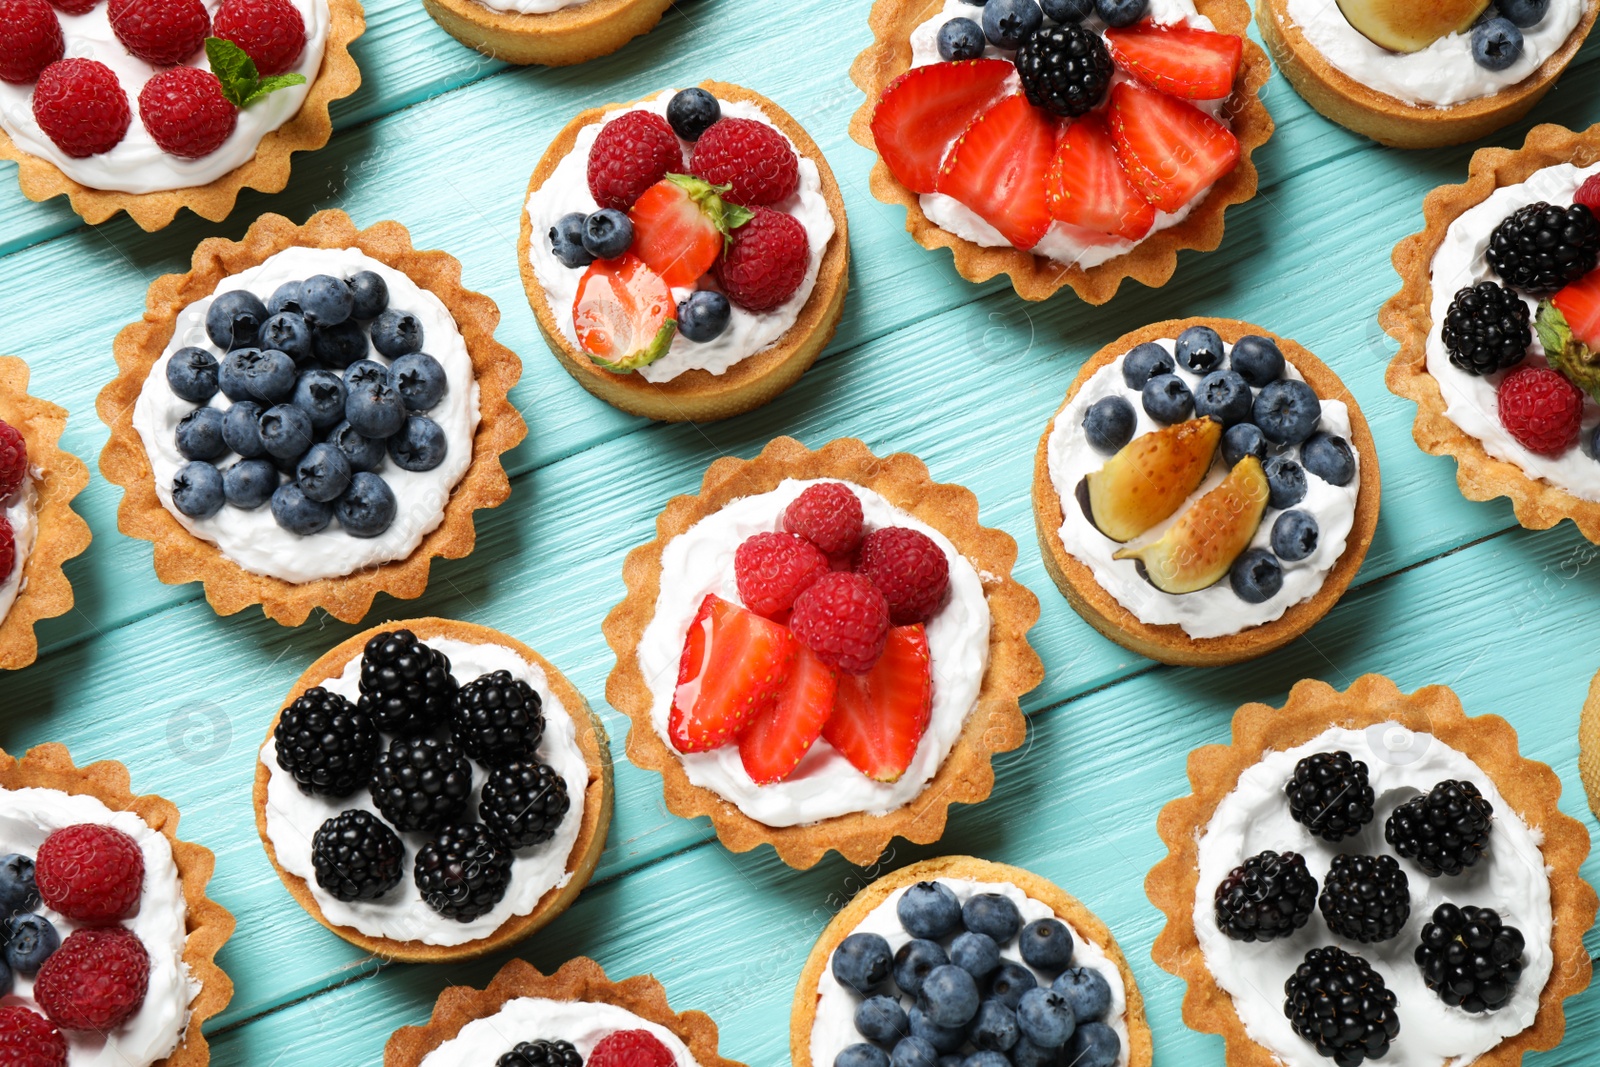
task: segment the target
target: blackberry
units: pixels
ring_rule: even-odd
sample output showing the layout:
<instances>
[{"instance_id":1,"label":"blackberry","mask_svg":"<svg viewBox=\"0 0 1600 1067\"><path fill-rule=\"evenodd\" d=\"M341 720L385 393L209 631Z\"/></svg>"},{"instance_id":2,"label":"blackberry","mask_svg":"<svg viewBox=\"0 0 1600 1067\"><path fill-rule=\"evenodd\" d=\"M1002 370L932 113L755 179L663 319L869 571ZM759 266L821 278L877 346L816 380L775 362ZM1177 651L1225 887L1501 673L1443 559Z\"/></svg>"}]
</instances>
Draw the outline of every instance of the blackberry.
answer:
<instances>
[{"instance_id":1,"label":"blackberry","mask_svg":"<svg viewBox=\"0 0 1600 1067\"><path fill-rule=\"evenodd\" d=\"M522 848L542 843L553 837L571 807L565 780L550 766L536 761L512 763L489 771L481 792L479 814L486 826L510 848Z\"/></svg>"},{"instance_id":2,"label":"blackberry","mask_svg":"<svg viewBox=\"0 0 1600 1067\"><path fill-rule=\"evenodd\" d=\"M1335 857L1323 882L1319 906L1326 924L1338 936L1363 943L1375 943L1388 940L1398 935L1409 917L1411 908L1407 876L1394 858L1386 855L1372 856L1342 854Z\"/></svg>"},{"instance_id":3,"label":"blackberry","mask_svg":"<svg viewBox=\"0 0 1600 1067\"><path fill-rule=\"evenodd\" d=\"M1459 907L1445 902L1435 910L1432 921L1425 925L1414 957L1428 987L1434 990L1446 1004L1474 1014L1498 1010L1509 1001L1523 970L1524 937L1517 928L1504 926L1498 912L1487 908Z\"/></svg>"},{"instance_id":4,"label":"blackberry","mask_svg":"<svg viewBox=\"0 0 1600 1067\"><path fill-rule=\"evenodd\" d=\"M434 832L452 821L466 809L471 792L472 770L467 757L454 742L426 738L394 738L387 750L379 754L374 764L369 787L375 805L388 822L402 832Z\"/></svg>"},{"instance_id":5,"label":"blackberry","mask_svg":"<svg viewBox=\"0 0 1600 1067\"><path fill-rule=\"evenodd\" d=\"M1494 812L1493 806L1471 782L1447 780L1437 783L1428 794L1415 797L1396 808L1386 823L1385 838L1399 855L1416 863L1429 877L1456 876L1482 859L1489 843Z\"/></svg>"},{"instance_id":6,"label":"blackberry","mask_svg":"<svg viewBox=\"0 0 1600 1067\"><path fill-rule=\"evenodd\" d=\"M370 717L343 697L319 686L305 692L282 711L274 733L277 763L293 777L303 794L339 797L349 796L368 782L381 738Z\"/></svg>"},{"instance_id":7,"label":"blackberry","mask_svg":"<svg viewBox=\"0 0 1600 1067\"><path fill-rule=\"evenodd\" d=\"M582 1056L570 1042L559 1040L537 1040L518 1044L510 1051L502 1055L496 1062L496 1067L583 1067L584 1061Z\"/></svg>"},{"instance_id":8,"label":"blackberry","mask_svg":"<svg viewBox=\"0 0 1600 1067\"><path fill-rule=\"evenodd\" d=\"M1589 208L1577 203L1565 208L1539 201L1518 210L1500 222L1491 233L1486 255L1489 264L1511 288L1532 296L1550 295L1593 269L1600 254L1600 228Z\"/></svg>"},{"instance_id":9,"label":"blackberry","mask_svg":"<svg viewBox=\"0 0 1600 1067\"><path fill-rule=\"evenodd\" d=\"M1382 978L1364 958L1331 946L1311 949L1293 975L1285 982L1285 1013L1297 1035L1314 1044L1319 1054L1332 1059L1338 1067L1359 1067L1365 1060L1382 1058L1401 1029L1394 996Z\"/></svg>"},{"instance_id":10,"label":"blackberry","mask_svg":"<svg viewBox=\"0 0 1600 1067\"><path fill-rule=\"evenodd\" d=\"M1314 754L1299 761L1286 788L1291 817L1326 841L1337 842L1359 833L1374 817L1374 794L1369 782L1367 766L1341 750Z\"/></svg>"},{"instance_id":11,"label":"blackberry","mask_svg":"<svg viewBox=\"0 0 1600 1067\"><path fill-rule=\"evenodd\" d=\"M1086 114L1105 98L1114 69L1108 50L1099 35L1077 24L1065 24L1037 30L1024 41L1016 54L1015 63L1025 95L1033 105L1059 115L1074 117Z\"/></svg>"},{"instance_id":12,"label":"blackberry","mask_svg":"<svg viewBox=\"0 0 1600 1067\"><path fill-rule=\"evenodd\" d=\"M1316 905L1318 886L1303 857L1293 852L1278 853L1268 850L1255 855L1236 868L1218 885L1214 899L1217 925L1229 939L1246 942L1267 942L1288 936L1306 925Z\"/></svg>"},{"instance_id":13,"label":"blackberry","mask_svg":"<svg viewBox=\"0 0 1600 1067\"><path fill-rule=\"evenodd\" d=\"M461 688L456 697L450 719L450 727L455 740L471 758L481 763L500 765L532 757L542 736L544 725L541 697L526 682L513 677L509 671L501 670L480 677Z\"/></svg>"},{"instance_id":14,"label":"blackberry","mask_svg":"<svg viewBox=\"0 0 1600 1067\"><path fill-rule=\"evenodd\" d=\"M410 631L404 629L377 635L368 642L363 653L360 676L360 707L370 715L377 726L383 733L412 735L428 733L446 721L456 698L458 686L452 675L448 658L417 639Z\"/></svg>"},{"instance_id":15,"label":"blackberry","mask_svg":"<svg viewBox=\"0 0 1600 1067\"><path fill-rule=\"evenodd\" d=\"M426 904L442 916L462 922L470 922L491 910L503 898L510 881L513 856L482 824L470 822L447 827L418 851L414 866L414 881Z\"/></svg>"},{"instance_id":16,"label":"blackberry","mask_svg":"<svg viewBox=\"0 0 1600 1067\"><path fill-rule=\"evenodd\" d=\"M1529 311L1525 302L1512 290L1493 281L1484 281L1460 289L1452 300L1442 328L1442 338L1454 366L1473 375L1482 376L1510 368L1523 360L1532 339Z\"/></svg>"},{"instance_id":17,"label":"blackberry","mask_svg":"<svg viewBox=\"0 0 1600 1067\"><path fill-rule=\"evenodd\" d=\"M313 837L312 860L318 884L341 901L370 900L382 897L399 884L403 873L404 848L396 833L370 812L357 809L346 811L324 822Z\"/></svg>"}]
</instances>

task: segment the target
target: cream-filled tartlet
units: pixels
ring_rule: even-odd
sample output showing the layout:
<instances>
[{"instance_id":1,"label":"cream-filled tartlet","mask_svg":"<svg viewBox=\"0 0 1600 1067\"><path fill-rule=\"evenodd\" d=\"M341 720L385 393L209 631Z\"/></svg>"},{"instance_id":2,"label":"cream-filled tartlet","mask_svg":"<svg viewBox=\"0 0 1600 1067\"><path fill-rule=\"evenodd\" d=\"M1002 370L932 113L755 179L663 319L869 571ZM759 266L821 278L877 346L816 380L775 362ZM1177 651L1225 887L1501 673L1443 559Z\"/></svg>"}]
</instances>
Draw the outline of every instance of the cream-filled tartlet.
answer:
<instances>
[{"instance_id":1,"label":"cream-filled tartlet","mask_svg":"<svg viewBox=\"0 0 1600 1067\"><path fill-rule=\"evenodd\" d=\"M573 65L614 52L634 38L653 29L670 5L670 0L424 0L424 7L440 26L462 43L502 62L555 66Z\"/></svg>"},{"instance_id":2,"label":"cream-filled tartlet","mask_svg":"<svg viewBox=\"0 0 1600 1067\"><path fill-rule=\"evenodd\" d=\"M21 588L28 558L37 535L37 491L31 473L24 469L21 479L0 501L0 551L0 570L5 572L0 581L0 624L5 620ZM0 423L0 438L10 429L9 424Z\"/></svg>"}]
</instances>

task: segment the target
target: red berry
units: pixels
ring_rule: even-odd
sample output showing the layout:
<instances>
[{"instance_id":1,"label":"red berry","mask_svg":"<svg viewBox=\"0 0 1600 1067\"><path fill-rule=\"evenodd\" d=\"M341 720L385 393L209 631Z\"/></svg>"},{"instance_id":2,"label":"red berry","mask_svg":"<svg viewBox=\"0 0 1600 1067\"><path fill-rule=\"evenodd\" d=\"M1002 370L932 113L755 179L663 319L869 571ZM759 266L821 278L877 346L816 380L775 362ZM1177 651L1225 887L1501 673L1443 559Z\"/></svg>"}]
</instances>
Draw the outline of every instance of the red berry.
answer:
<instances>
[{"instance_id":1,"label":"red berry","mask_svg":"<svg viewBox=\"0 0 1600 1067\"><path fill-rule=\"evenodd\" d=\"M756 207L753 218L733 231L728 245L716 268L717 281L730 301L751 311L766 311L782 305L800 288L809 264L810 252L806 232L802 224L792 216L766 207Z\"/></svg>"},{"instance_id":2,"label":"red berry","mask_svg":"<svg viewBox=\"0 0 1600 1067\"><path fill-rule=\"evenodd\" d=\"M143 855L135 839L116 828L95 824L77 824L54 831L45 840L36 854L36 883L44 903L69 918L91 924L113 924L130 914L138 903L143 883L144 867Z\"/></svg>"},{"instance_id":3,"label":"red berry","mask_svg":"<svg viewBox=\"0 0 1600 1067\"><path fill-rule=\"evenodd\" d=\"M1527 366L1514 371L1501 382L1498 393L1498 410L1501 421L1512 437L1530 451L1543 456L1558 456L1576 443L1581 425L1584 395L1578 387L1558 372L1547 367Z\"/></svg>"},{"instance_id":4,"label":"red berry","mask_svg":"<svg viewBox=\"0 0 1600 1067\"><path fill-rule=\"evenodd\" d=\"M54 6L62 12L75 15L87 13L95 7L99 0L51 0Z\"/></svg>"},{"instance_id":5,"label":"red berry","mask_svg":"<svg viewBox=\"0 0 1600 1067\"><path fill-rule=\"evenodd\" d=\"M949 585L948 561L945 554L931 538L919 531L903 527L888 527L868 534L862 545L857 571L870 579L888 601L892 624L902 626L927 621L941 607Z\"/></svg>"},{"instance_id":6,"label":"red berry","mask_svg":"<svg viewBox=\"0 0 1600 1067\"><path fill-rule=\"evenodd\" d=\"M863 511L861 503L855 492L842 482L825 481L808 486L786 509L783 519L784 529L807 539L830 558L853 557L861 543L863 532Z\"/></svg>"},{"instance_id":7,"label":"red berry","mask_svg":"<svg viewBox=\"0 0 1600 1067\"><path fill-rule=\"evenodd\" d=\"M596 1044L587 1061L587 1067L674 1067L675 1059L670 1050L650 1032L643 1030L614 1031Z\"/></svg>"},{"instance_id":8,"label":"red berry","mask_svg":"<svg viewBox=\"0 0 1600 1067\"><path fill-rule=\"evenodd\" d=\"M627 211L644 191L668 174L683 171L682 145L663 116L644 111L630 111L606 123L601 129L590 151L587 169L588 186L599 207Z\"/></svg>"},{"instance_id":9,"label":"red berry","mask_svg":"<svg viewBox=\"0 0 1600 1067\"><path fill-rule=\"evenodd\" d=\"M863 575L842 571L833 571L815 581L796 599L789 625L795 637L825 663L848 673L861 674L871 670L882 654L890 624L888 603L883 594Z\"/></svg>"},{"instance_id":10,"label":"red berry","mask_svg":"<svg viewBox=\"0 0 1600 1067\"><path fill-rule=\"evenodd\" d=\"M0 1006L0 1063L10 1067L66 1067L68 1052L67 1040L54 1025L37 1013L19 1005Z\"/></svg>"},{"instance_id":11,"label":"red berry","mask_svg":"<svg viewBox=\"0 0 1600 1067\"><path fill-rule=\"evenodd\" d=\"M64 55L64 39L58 16L45 0L0 0L0 81L20 84L34 81L45 68Z\"/></svg>"},{"instance_id":12,"label":"red berry","mask_svg":"<svg viewBox=\"0 0 1600 1067\"><path fill-rule=\"evenodd\" d=\"M0 419L0 503L8 500L22 484L28 473L28 455L26 442L18 429Z\"/></svg>"},{"instance_id":13,"label":"red berry","mask_svg":"<svg viewBox=\"0 0 1600 1067\"><path fill-rule=\"evenodd\" d=\"M226 141L236 126L238 108L224 96L219 79L211 71L179 65L159 73L147 82L139 96L139 112L144 125L162 151L184 158L196 159L211 154Z\"/></svg>"},{"instance_id":14,"label":"red berry","mask_svg":"<svg viewBox=\"0 0 1600 1067\"><path fill-rule=\"evenodd\" d=\"M763 532L753 535L741 544L735 554L735 574L740 598L748 608L763 616L776 619L791 609L797 596L830 569L827 557L807 540L790 533Z\"/></svg>"},{"instance_id":15,"label":"red berry","mask_svg":"<svg viewBox=\"0 0 1600 1067\"><path fill-rule=\"evenodd\" d=\"M142 1005L148 986L150 963L146 948L132 930L119 926L81 929L72 933L40 968L32 991L35 999L53 1023L64 1029L79 1031L107 1031L121 1026Z\"/></svg>"},{"instance_id":16,"label":"red berry","mask_svg":"<svg viewBox=\"0 0 1600 1067\"><path fill-rule=\"evenodd\" d=\"M113 70L101 63L90 59L66 58L51 64L40 74L34 93L32 105L34 117L45 134L69 157L82 158L108 151L120 143L132 119L128 100Z\"/></svg>"},{"instance_id":17,"label":"red berry","mask_svg":"<svg viewBox=\"0 0 1600 1067\"><path fill-rule=\"evenodd\" d=\"M1600 173L1587 178L1574 194L1574 203L1581 204L1587 207L1593 212L1600 213Z\"/></svg>"},{"instance_id":18,"label":"red berry","mask_svg":"<svg viewBox=\"0 0 1600 1067\"><path fill-rule=\"evenodd\" d=\"M262 76L286 73L297 63L303 51L306 37L304 19L299 10L288 0L224 0L213 20L212 32L216 36L231 41L250 56Z\"/></svg>"},{"instance_id":19,"label":"red berry","mask_svg":"<svg viewBox=\"0 0 1600 1067\"><path fill-rule=\"evenodd\" d=\"M210 31L210 18L201 0L111 0L108 12L113 31L129 53L155 66L172 66L183 62L199 51Z\"/></svg>"},{"instance_id":20,"label":"red berry","mask_svg":"<svg viewBox=\"0 0 1600 1067\"><path fill-rule=\"evenodd\" d=\"M748 206L776 204L794 195L799 185L798 158L787 138L773 126L757 120L738 118L724 118L711 125L694 145L690 167L692 173L714 184L732 186L723 196L727 201Z\"/></svg>"},{"instance_id":21,"label":"red berry","mask_svg":"<svg viewBox=\"0 0 1600 1067\"><path fill-rule=\"evenodd\" d=\"M0 584L5 583L9 578L15 563L15 541L14 530L10 522L4 515L0 513Z\"/></svg>"}]
</instances>

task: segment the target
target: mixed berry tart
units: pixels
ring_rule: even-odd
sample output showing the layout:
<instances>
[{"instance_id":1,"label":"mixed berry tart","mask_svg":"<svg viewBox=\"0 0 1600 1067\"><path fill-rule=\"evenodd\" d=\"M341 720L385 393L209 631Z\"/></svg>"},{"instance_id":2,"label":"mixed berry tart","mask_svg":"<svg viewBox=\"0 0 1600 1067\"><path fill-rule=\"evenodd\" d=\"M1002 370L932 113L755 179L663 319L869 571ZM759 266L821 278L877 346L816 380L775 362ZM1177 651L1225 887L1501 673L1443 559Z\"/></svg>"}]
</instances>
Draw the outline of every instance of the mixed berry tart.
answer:
<instances>
[{"instance_id":1,"label":"mixed berry tart","mask_svg":"<svg viewBox=\"0 0 1600 1067\"><path fill-rule=\"evenodd\" d=\"M122 209L147 231L167 226L182 207L213 221L226 218L242 188L276 193L287 185L292 152L321 148L331 135L330 103L355 93L361 80L348 48L366 25L359 0L12 0L0 4L0 158L17 161L23 195L38 202L62 194L88 223L100 223Z\"/></svg>"},{"instance_id":2,"label":"mixed berry tart","mask_svg":"<svg viewBox=\"0 0 1600 1067\"><path fill-rule=\"evenodd\" d=\"M439 25L458 41L495 59L511 63L562 66L576 64L617 51L634 38L653 30L672 0L423 0L424 8Z\"/></svg>"},{"instance_id":3,"label":"mixed berry tart","mask_svg":"<svg viewBox=\"0 0 1600 1067\"><path fill-rule=\"evenodd\" d=\"M45 1067L202 1067L210 1060L202 1025L228 1005L233 985L214 960L234 929L233 916L205 895L215 862L210 850L177 838L179 811L162 797L133 795L126 767L109 761L76 767L64 746L49 744L30 749L20 760L0 750L0 914L0 1046L5 1062Z\"/></svg>"},{"instance_id":4,"label":"mixed berry tart","mask_svg":"<svg viewBox=\"0 0 1600 1067\"><path fill-rule=\"evenodd\" d=\"M1456 694L1439 685L1404 694L1387 678L1368 674L1341 692L1319 681L1297 682L1282 708L1247 703L1235 715L1231 745L1198 749L1188 760L1193 795L1166 805L1158 826L1170 853L1147 877L1147 893L1168 920L1152 951L1156 962L1188 982L1183 1018L1191 1028L1225 1038L1229 1066L1357 1067L1369 1061L1396 1067L1521 1064L1524 1052L1554 1048L1565 1032L1564 1000L1588 986L1592 967L1582 939L1596 917L1596 894L1578 872L1590 849L1587 830L1557 809L1562 784L1550 768L1519 756L1515 731L1499 716L1467 717Z\"/></svg>"},{"instance_id":5,"label":"mixed berry tart","mask_svg":"<svg viewBox=\"0 0 1600 1067\"><path fill-rule=\"evenodd\" d=\"M837 183L814 140L772 101L739 86L709 81L700 86L580 113L560 132L533 173L522 215L519 259L525 290L548 345L566 370L591 393L630 413L667 421L707 421L741 413L766 402L797 381L834 335L847 289L848 241L844 206Z\"/></svg>"},{"instance_id":6,"label":"mixed berry tart","mask_svg":"<svg viewBox=\"0 0 1600 1067\"><path fill-rule=\"evenodd\" d=\"M277 215L262 216L238 243L212 238L197 247L189 274L162 276L150 286L146 316L117 335L118 376L100 395L97 409L113 432L100 460L103 473L126 491L118 516L123 533L153 542L156 575L168 584L201 580L215 610L228 615L254 603L286 625L299 625L316 606L347 622L360 621L378 592L415 599L426 586L431 559L464 557L475 545L474 511L503 503L510 491L500 456L523 438L527 428L506 397L520 375L520 360L493 338L500 312L489 298L461 287L459 262L443 252L414 250L404 227L388 221L359 232L344 213L325 210L300 227Z\"/></svg>"},{"instance_id":7,"label":"mixed berry tart","mask_svg":"<svg viewBox=\"0 0 1600 1067\"><path fill-rule=\"evenodd\" d=\"M1271 73L1267 56L1244 36L1251 12L1245 0L1006 0L976 5L959 0L878 0L870 18L876 41L856 59L851 76L867 97L850 125L853 138L878 154L870 184L878 200L906 207L908 232L926 249L951 248L957 272L974 282L1005 273L1025 299L1040 300L1068 285L1090 304L1109 301L1126 277L1157 287L1172 277L1180 249L1212 250L1221 242L1225 209L1254 196L1257 180L1251 153L1270 137L1274 124L1257 94Z\"/></svg>"}]
</instances>

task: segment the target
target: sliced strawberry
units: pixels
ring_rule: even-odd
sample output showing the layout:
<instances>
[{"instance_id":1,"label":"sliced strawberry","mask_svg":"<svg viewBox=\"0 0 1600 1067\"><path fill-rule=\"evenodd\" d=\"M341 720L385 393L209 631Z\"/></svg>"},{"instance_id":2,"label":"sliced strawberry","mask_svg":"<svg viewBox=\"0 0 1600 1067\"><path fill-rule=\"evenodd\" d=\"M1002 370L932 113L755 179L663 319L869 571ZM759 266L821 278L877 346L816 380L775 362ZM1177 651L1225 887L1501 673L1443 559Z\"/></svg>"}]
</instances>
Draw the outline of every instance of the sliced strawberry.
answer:
<instances>
[{"instance_id":1,"label":"sliced strawberry","mask_svg":"<svg viewBox=\"0 0 1600 1067\"><path fill-rule=\"evenodd\" d=\"M873 116L872 129L877 151L896 178L915 193L933 192L939 169L952 142L995 98L1014 69L1012 63L997 58L938 63L913 68L892 82L883 92Z\"/></svg>"},{"instance_id":2,"label":"sliced strawberry","mask_svg":"<svg viewBox=\"0 0 1600 1067\"><path fill-rule=\"evenodd\" d=\"M823 663L814 653L802 645L786 686L771 709L754 717L740 738L739 747L744 769L758 785L770 784L788 776L812 747L833 712L839 672Z\"/></svg>"},{"instance_id":3,"label":"sliced strawberry","mask_svg":"<svg viewBox=\"0 0 1600 1067\"><path fill-rule=\"evenodd\" d=\"M1142 238L1152 227L1156 212L1154 206L1130 183L1116 155L1114 143L1101 117L1091 113L1071 123L1058 145L1046 187L1049 210L1055 219L1083 228L1131 240Z\"/></svg>"},{"instance_id":4,"label":"sliced strawberry","mask_svg":"<svg viewBox=\"0 0 1600 1067\"><path fill-rule=\"evenodd\" d=\"M1575 338L1591 349L1600 349L1600 270L1593 271L1563 288L1551 298L1551 302L1561 313Z\"/></svg>"},{"instance_id":5,"label":"sliced strawberry","mask_svg":"<svg viewBox=\"0 0 1600 1067\"><path fill-rule=\"evenodd\" d=\"M1168 213L1177 211L1233 169L1241 156L1238 141L1226 127L1191 104L1130 82L1122 82L1113 87L1107 116L1119 159L1132 184L1159 209Z\"/></svg>"},{"instance_id":6,"label":"sliced strawberry","mask_svg":"<svg viewBox=\"0 0 1600 1067\"><path fill-rule=\"evenodd\" d=\"M878 781L891 782L899 779L911 762L930 718L932 695L931 665L925 628L920 624L892 628L883 655L871 672L864 675L841 674L833 714L823 729L823 738L865 776Z\"/></svg>"},{"instance_id":7,"label":"sliced strawberry","mask_svg":"<svg viewBox=\"0 0 1600 1067\"><path fill-rule=\"evenodd\" d=\"M630 253L613 260L595 260L580 280L572 308L577 341L595 363L612 371L628 373L656 360L668 350L675 328L675 306L669 286L642 259Z\"/></svg>"},{"instance_id":8,"label":"sliced strawberry","mask_svg":"<svg viewBox=\"0 0 1600 1067\"><path fill-rule=\"evenodd\" d=\"M1021 93L1004 98L972 122L957 140L939 175L935 191L950 196L978 214L1018 249L1030 249L1043 237L1051 222L1044 192L1055 145L1058 125L1046 112L1031 105Z\"/></svg>"},{"instance_id":9,"label":"sliced strawberry","mask_svg":"<svg viewBox=\"0 0 1600 1067\"><path fill-rule=\"evenodd\" d=\"M1229 96L1242 58L1243 40L1238 36L1184 26L1161 26L1151 22L1142 22L1130 27L1108 29L1104 36L1114 61L1131 76L1157 90L1182 99L1214 100Z\"/></svg>"},{"instance_id":10,"label":"sliced strawberry","mask_svg":"<svg viewBox=\"0 0 1600 1067\"><path fill-rule=\"evenodd\" d=\"M751 218L751 210L725 202L720 195L728 189L691 176L672 174L645 190L628 212L635 231L631 250L671 288L692 286L712 268L731 231Z\"/></svg>"},{"instance_id":11,"label":"sliced strawberry","mask_svg":"<svg viewBox=\"0 0 1600 1067\"><path fill-rule=\"evenodd\" d=\"M668 724L668 735L676 749L685 753L707 751L728 743L758 714L768 709L784 688L796 657L797 643L786 628L716 596L708 595L703 601L687 635Z\"/></svg>"}]
</instances>

